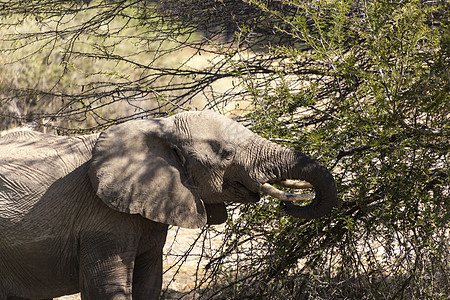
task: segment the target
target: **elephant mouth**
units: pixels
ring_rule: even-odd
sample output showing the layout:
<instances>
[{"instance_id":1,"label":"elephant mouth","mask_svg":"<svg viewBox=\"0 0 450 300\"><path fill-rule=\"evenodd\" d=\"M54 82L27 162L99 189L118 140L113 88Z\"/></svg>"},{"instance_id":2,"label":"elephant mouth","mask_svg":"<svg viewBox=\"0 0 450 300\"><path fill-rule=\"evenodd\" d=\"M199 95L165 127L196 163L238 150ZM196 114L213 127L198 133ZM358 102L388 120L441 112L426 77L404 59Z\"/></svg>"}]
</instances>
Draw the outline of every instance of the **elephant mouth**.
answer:
<instances>
[{"instance_id":1,"label":"elephant mouth","mask_svg":"<svg viewBox=\"0 0 450 300\"><path fill-rule=\"evenodd\" d=\"M252 186L250 187L238 181L224 181L222 188L222 195L225 199L226 202L251 203L258 202L261 198L261 192L282 201L298 201L302 202L310 200L315 197L315 193L294 193L283 191L273 186L276 185L282 187L296 190L309 189L313 188L313 186L307 182L294 180L272 180L270 181L259 185L259 187Z\"/></svg>"},{"instance_id":2,"label":"elephant mouth","mask_svg":"<svg viewBox=\"0 0 450 300\"><path fill-rule=\"evenodd\" d=\"M242 183L238 181L224 182L223 189L224 194L229 195L233 202L246 203L252 203L260 201L261 196L260 192L282 201L297 201L302 202L310 200L315 197L315 193L294 193L283 191L273 186L276 185L282 187L297 190L310 189L314 187L307 182L294 180L272 180L272 181L261 184L258 189L248 187Z\"/></svg>"},{"instance_id":3,"label":"elephant mouth","mask_svg":"<svg viewBox=\"0 0 450 300\"><path fill-rule=\"evenodd\" d=\"M228 182L224 182L223 187L223 193L230 196L231 199L229 201L241 203L254 203L259 201L261 197L259 191L253 191L249 188L240 182L236 181L232 181Z\"/></svg>"}]
</instances>

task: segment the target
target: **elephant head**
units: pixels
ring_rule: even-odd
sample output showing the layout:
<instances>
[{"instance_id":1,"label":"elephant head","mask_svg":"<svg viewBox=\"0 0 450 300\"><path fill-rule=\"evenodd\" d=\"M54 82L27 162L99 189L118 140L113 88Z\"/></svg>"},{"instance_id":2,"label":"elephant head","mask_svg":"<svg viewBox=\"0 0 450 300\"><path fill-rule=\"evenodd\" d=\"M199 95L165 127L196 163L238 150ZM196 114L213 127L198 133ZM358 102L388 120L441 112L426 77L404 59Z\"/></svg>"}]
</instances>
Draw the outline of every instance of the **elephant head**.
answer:
<instances>
[{"instance_id":1,"label":"elephant head","mask_svg":"<svg viewBox=\"0 0 450 300\"><path fill-rule=\"evenodd\" d=\"M286 213L302 218L317 218L329 212L336 202L336 185L330 172L316 160L300 152L283 147L258 136L245 127L226 117L210 111L181 113L167 118L131 121L105 130L100 136L95 146L89 170L89 176L98 196L110 207L121 212L136 214L157 222L191 228L197 228L209 224L223 223L227 217L224 202L257 202L260 198L260 190L283 197L287 196L272 187L267 183L282 182L286 179L296 179L308 181L315 189L315 198L310 204L303 207L292 204L285 204Z\"/></svg>"}]
</instances>

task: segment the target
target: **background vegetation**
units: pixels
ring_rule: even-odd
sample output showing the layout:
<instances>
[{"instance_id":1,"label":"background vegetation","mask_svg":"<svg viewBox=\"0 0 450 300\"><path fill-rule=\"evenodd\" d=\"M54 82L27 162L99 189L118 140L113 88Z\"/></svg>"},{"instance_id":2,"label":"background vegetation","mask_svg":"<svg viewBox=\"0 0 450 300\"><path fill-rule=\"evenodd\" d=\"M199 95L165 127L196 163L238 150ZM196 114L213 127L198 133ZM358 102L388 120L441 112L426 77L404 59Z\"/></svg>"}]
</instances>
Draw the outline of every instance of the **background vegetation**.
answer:
<instances>
[{"instance_id":1,"label":"background vegetation","mask_svg":"<svg viewBox=\"0 0 450 300\"><path fill-rule=\"evenodd\" d=\"M208 237L215 234L215 228L204 229L196 242L205 244L200 259L208 261L205 272L199 272L195 286L187 296L220 299L445 299L450 296L449 233L450 206L449 185L450 50L449 5L446 1L405 0L397 1L297 0L273 1L243 0L93 1L89 3L47 0L1 2L0 108L2 129L25 124L61 134L76 134L100 130L113 124L135 118L162 116L183 110L209 108L234 116L263 136L316 156L334 172L338 185L340 206L327 217L313 221L298 220L283 215L277 202L267 198L257 205L230 207L234 213L226 225L223 243L219 248L208 247Z\"/></svg>"}]
</instances>

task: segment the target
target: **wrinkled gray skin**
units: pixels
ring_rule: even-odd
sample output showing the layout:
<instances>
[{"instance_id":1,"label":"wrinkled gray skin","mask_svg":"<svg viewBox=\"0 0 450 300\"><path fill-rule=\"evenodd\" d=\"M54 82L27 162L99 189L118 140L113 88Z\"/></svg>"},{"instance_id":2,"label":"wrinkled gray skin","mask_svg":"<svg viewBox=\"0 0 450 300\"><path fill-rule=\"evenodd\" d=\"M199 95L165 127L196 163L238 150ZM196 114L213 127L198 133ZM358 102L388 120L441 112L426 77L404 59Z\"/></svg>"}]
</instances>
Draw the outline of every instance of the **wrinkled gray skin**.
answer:
<instances>
[{"instance_id":1,"label":"wrinkled gray skin","mask_svg":"<svg viewBox=\"0 0 450 300\"><path fill-rule=\"evenodd\" d=\"M315 187L316 197L311 205L303 208L289 203L286 208L287 213L302 218L317 218L329 212L336 202L336 187L332 175L315 160L301 153L280 146L263 139L237 123L216 113L207 111L182 113L168 118L132 121L110 128L100 134L78 137L59 137L33 132L15 132L0 138L0 299L34 298L50 298L81 291L82 299L157 299L160 293L162 278L162 252L168 225L196 228L209 224L220 224L227 218L224 202L258 202L261 184L278 179L305 179Z\"/></svg>"}]
</instances>

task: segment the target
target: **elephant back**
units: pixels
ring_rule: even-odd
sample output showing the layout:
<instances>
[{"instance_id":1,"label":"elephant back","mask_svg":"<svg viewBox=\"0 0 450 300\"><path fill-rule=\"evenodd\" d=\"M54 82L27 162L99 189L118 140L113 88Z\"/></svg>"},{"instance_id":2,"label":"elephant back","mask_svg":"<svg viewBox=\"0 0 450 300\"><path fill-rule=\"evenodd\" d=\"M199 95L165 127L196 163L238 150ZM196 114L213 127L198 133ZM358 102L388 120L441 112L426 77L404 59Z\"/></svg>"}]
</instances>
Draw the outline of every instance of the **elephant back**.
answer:
<instances>
[{"instance_id":1,"label":"elephant back","mask_svg":"<svg viewBox=\"0 0 450 300\"><path fill-rule=\"evenodd\" d=\"M31 173L39 173L44 176L57 179L67 174L91 158L94 145L98 137L98 134L76 137L56 136L33 131L16 131L5 135L0 138L0 158L2 162L0 166L0 174L11 173L26 173L27 169ZM10 167L17 167L16 172Z\"/></svg>"},{"instance_id":2,"label":"elephant back","mask_svg":"<svg viewBox=\"0 0 450 300\"><path fill-rule=\"evenodd\" d=\"M32 131L16 131L0 137L0 217L17 218L21 216L10 215L6 215L6 212L1 212L2 208L7 208L9 213L16 211L23 215L27 213L27 207L31 208L55 181L65 176L83 164L91 158L92 149L97 139L98 135L93 135L77 137L66 137L50 135ZM13 209L16 205L18 209Z\"/></svg>"}]
</instances>

